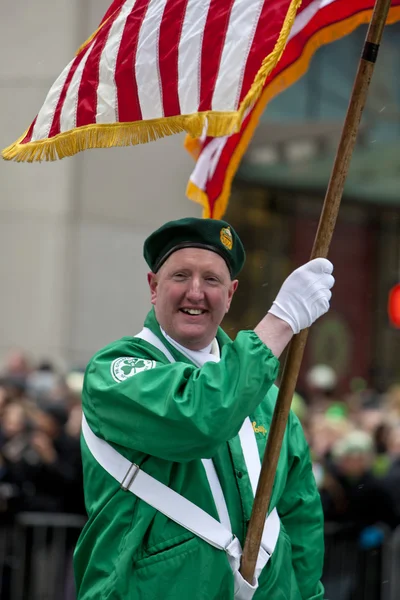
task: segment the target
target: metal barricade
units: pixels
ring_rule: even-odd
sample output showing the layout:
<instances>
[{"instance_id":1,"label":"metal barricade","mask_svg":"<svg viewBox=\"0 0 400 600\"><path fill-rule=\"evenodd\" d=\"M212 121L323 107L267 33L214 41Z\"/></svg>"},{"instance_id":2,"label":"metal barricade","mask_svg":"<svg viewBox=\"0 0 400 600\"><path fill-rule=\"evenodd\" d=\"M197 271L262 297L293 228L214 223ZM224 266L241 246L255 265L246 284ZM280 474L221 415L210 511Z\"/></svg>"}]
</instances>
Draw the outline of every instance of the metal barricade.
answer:
<instances>
[{"instance_id":1,"label":"metal barricade","mask_svg":"<svg viewBox=\"0 0 400 600\"><path fill-rule=\"evenodd\" d=\"M357 568L358 555L356 542L344 528L333 523L330 523L325 525L325 550L324 565L322 581L325 587L326 597L330 600L349 600L353 589L355 585L355 575Z\"/></svg>"},{"instance_id":2,"label":"metal barricade","mask_svg":"<svg viewBox=\"0 0 400 600\"><path fill-rule=\"evenodd\" d=\"M0 524L0 600L76 600L72 561L73 551L80 532L86 521L83 516L63 514L43 513L21 513L15 517L13 524ZM326 591L325 598L332 600L398 600L400 596L400 526L393 534L384 526L376 528L381 534L380 543L372 544L360 543L360 536L349 527L328 523L325 528L325 557L323 579Z\"/></svg>"},{"instance_id":3,"label":"metal barricade","mask_svg":"<svg viewBox=\"0 0 400 600\"><path fill-rule=\"evenodd\" d=\"M10 596L10 585L12 565L12 557L11 544L13 528L7 521L0 523L0 596L1 600L8 600Z\"/></svg>"},{"instance_id":4,"label":"metal barricade","mask_svg":"<svg viewBox=\"0 0 400 600\"><path fill-rule=\"evenodd\" d=\"M77 515L45 513L22 513L16 516L12 529L3 527L0 546L3 551L3 571L1 595L1 600L75 600L75 593L72 560L74 547L80 532L86 521L85 517Z\"/></svg>"},{"instance_id":5,"label":"metal barricade","mask_svg":"<svg viewBox=\"0 0 400 600\"><path fill-rule=\"evenodd\" d=\"M388 568L388 563L391 552L392 534L389 528L384 525L379 525L365 529L361 534L350 526L345 526L327 522L325 529L325 553L323 577L326 598L330 600L392 600L400 598L400 588L393 580ZM397 595L391 596L393 589L397 589Z\"/></svg>"},{"instance_id":6,"label":"metal barricade","mask_svg":"<svg viewBox=\"0 0 400 600\"><path fill-rule=\"evenodd\" d=\"M399 600L400 596L400 525L393 533L387 545L386 552L384 556L384 577L388 584L388 592L384 599L385 600Z\"/></svg>"}]
</instances>

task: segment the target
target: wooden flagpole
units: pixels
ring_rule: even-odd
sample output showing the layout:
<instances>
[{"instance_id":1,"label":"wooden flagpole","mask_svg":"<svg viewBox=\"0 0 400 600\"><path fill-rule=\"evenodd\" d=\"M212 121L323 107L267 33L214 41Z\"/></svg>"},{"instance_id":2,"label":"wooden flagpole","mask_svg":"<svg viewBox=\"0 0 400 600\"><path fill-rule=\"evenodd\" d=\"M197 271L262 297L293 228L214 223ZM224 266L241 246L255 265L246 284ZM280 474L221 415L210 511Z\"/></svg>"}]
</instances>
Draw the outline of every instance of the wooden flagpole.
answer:
<instances>
[{"instance_id":1,"label":"wooden flagpole","mask_svg":"<svg viewBox=\"0 0 400 600\"><path fill-rule=\"evenodd\" d=\"M368 90L390 6L391 0L376 0L374 9L355 80L342 132L325 199L316 236L310 258L327 257L339 210L344 187ZM292 399L295 389L308 333L307 329L294 336L288 351L276 406L273 417L249 526L244 548L241 566L241 573L244 579L251 583L253 577L266 517L270 502L275 475Z\"/></svg>"}]
</instances>

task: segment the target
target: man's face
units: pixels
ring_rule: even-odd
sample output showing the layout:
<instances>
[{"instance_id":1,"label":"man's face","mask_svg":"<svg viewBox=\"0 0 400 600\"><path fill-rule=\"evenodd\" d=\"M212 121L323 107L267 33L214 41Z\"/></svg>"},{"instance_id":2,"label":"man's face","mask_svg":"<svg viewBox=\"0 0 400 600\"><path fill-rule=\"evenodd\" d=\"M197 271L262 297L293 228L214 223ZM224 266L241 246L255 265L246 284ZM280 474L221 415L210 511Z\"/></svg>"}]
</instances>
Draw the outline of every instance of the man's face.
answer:
<instances>
[{"instance_id":1,"label":"man's face","mask_svg":"<svg viewBox=\"0 0 400 600\"><path fill-rule=\"evenodd\" d=\"M148 280L151 292L151 301L155 308L157 320L166 333L176 341L189 349L198 350L206 347L214 338L218 328L225 314L229 309L232 298L238 284L237 280L231 281L228 268L224 260L218 254L204 249L192 248L184 248L173 253L162 266L157 274L149 273Z\"/></svg>"}]
</instances>

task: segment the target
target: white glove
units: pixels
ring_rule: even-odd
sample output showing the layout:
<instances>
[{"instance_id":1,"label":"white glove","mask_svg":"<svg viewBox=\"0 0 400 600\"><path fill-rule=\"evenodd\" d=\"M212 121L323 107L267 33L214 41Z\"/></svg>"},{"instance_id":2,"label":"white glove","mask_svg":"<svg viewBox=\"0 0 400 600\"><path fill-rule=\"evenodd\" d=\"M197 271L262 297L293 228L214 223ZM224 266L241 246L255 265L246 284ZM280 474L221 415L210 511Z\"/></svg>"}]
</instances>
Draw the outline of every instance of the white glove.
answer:
<instances>
[{"instance_id":1,"label":"white glove","mask_svg":"<svg viewBox=\"0 0 400 600\"><path fill-rule=\"evenodd\" d=\"M271 308L268 312L288 323L296 335L301 330L310 327L312 323L329 310L329 302L332 294L330 290L334 284L335 280L331 274L333 270L333 265L328 259L318 258L307 263L296 270L285 280Z\"/></svg>"}]
</instances>

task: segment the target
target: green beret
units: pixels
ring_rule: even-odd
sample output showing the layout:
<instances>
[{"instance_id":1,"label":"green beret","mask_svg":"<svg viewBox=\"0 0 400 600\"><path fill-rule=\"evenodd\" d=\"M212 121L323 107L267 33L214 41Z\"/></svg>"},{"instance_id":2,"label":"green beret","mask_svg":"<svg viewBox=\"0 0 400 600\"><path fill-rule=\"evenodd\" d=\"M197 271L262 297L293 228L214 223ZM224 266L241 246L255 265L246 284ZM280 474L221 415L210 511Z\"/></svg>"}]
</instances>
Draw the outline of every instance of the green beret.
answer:
<instances>
[{"instance_id":1,"label":"green beret","mask_svg":"<svg viewBox=\"0 0 400 600\"><path fill-rule=\"evenodd\" d=\"M245 253L242 242L233 228L227 223L221 220L197 218L186 218L168 222L155 231L145 240L143 253L144 257L152 272L156 273L162 265L173 252L183 248L201 248L212 251L218 254L224 259L233 279L239 273L245 262Z\"/></svg>"}]
</instances>

